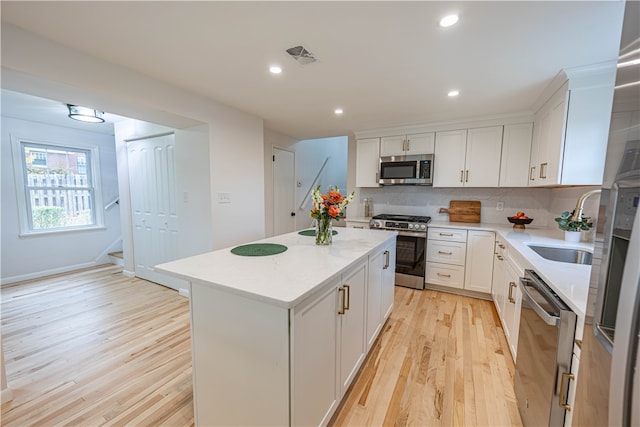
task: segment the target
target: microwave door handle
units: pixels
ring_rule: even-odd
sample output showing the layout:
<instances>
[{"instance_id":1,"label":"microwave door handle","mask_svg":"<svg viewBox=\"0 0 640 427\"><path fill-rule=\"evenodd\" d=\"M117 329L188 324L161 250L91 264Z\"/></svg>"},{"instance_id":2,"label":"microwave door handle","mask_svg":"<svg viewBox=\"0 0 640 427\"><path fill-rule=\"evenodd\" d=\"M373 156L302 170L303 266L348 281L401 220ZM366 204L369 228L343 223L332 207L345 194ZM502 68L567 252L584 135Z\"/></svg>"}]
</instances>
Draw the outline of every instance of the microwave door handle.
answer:
<instances>
[{"instance_id":1,"label":"microwave door handle","mask_svg":"<svg viewBox=\"0 0 640 427\"><path fill-rule=\"evenodd\" d=\"M535 301L527 287L533 288L534 292L539 293L534 282L526 278L520 278L521 288L523 299L526 299L531 307L545 323L551 326L558 326L560 323L560 318L556 316L551 315L545 310Z\"/></svg>"}]
</instances>

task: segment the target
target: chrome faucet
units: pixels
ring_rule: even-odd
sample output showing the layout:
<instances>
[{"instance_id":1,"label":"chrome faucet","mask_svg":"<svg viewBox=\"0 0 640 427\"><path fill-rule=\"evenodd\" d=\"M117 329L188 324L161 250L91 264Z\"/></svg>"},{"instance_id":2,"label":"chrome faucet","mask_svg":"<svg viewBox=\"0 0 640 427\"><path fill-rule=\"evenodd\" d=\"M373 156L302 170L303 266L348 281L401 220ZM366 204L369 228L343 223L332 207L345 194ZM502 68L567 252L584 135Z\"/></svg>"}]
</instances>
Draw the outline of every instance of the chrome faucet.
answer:
<instances>
[{"instance_id":1,"label":"chrome faucet","mask_svg":"<svg viewBox=\"0 0 640 427\"><path fill-rule=\"evenodd\" d=\"M587 198L595 194L601 193L601 189L596 189L598 190L593 190L585 193L580 196L577 202L576 207L569 220L578 222L582 221L583 208Z\"/></svg>"}]
</instances>

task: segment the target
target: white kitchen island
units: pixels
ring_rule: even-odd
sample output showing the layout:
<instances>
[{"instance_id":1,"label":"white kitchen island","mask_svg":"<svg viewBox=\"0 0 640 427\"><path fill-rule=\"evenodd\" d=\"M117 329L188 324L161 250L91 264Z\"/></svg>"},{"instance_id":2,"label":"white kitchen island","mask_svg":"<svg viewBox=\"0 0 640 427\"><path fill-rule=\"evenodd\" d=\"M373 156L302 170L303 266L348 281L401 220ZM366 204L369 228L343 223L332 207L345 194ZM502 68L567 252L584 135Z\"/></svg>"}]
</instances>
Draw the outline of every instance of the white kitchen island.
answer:
<instances>
[{"instance_id":1,"label":"white kitchen island","mask_svg":"<svg viewBox=\"0 0 640 427\"><path fill-rule=\"evenodd\" d=\"M159 265L156 270L190 281L190 295L195 425L325 425L330 419L389 315L393 304L395 265L395 232L339 228L330 246L316 246L314 236L303 236L295 232L255 242L286 245L288 249L280 254L260 257L234 255L228 248Z\"/></svg>"}]
</instances>

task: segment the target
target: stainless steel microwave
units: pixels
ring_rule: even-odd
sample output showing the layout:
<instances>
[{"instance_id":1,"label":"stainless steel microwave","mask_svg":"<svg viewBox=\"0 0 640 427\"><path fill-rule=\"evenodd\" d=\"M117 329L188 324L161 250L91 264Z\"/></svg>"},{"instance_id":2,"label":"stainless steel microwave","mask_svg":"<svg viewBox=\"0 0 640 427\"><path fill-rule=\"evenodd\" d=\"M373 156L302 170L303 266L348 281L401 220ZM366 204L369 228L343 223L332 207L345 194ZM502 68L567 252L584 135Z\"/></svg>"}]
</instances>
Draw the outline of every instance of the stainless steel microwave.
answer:
<instances>
[{"instance_id":1,"label":"stainless steel microwave","mask_svg":"<svg viewBox=\"0 0 640 427\"><path fill-rule=\"evenodd\" d=\"M433 154L425 154L423 155L416 155L396 156L380 157L378 181L381 185L433 185L433 170L434 158Z\"/></svg>"}]
</instances>

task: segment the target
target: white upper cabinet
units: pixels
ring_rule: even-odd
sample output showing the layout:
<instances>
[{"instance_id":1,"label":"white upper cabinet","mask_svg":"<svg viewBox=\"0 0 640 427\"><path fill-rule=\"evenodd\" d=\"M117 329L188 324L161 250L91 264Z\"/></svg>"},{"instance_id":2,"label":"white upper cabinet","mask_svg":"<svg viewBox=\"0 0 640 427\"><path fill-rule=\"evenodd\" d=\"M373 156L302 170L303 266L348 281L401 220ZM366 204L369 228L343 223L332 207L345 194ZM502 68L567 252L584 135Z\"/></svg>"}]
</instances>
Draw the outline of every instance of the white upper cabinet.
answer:
<instances>
[{"instance_id":1,"label":"white upper cabinet","mask_svg":"<svg viewBox=\"0 0 640 427\"><path fill-rule=\"evenodd\" d=\"M434 145L435 133L431 132L432 133L425 133L406 135L382 137L380 143L380 156L416 155L429 154L434 153Z\"/></svg>"},{"instance_id":2,"label":"white upper cabinet","mask_svg":"<svg viewBox=\"0 0 640 427\"><path fill-rule=\"evenodd\" d=\"M542 105L535 114L533 138L529 171L529 186L584 185L601 185L609 130L615 73L615 65L606 65L595 69L573 70L569 76L562 72L555 81L565 81Z\"/></svg>"},{"instance_id":3,"label":"white upper cabinet","mask_svg":"<svg viewBox=\"0 0 640 427\"><path fill-rule=\"evenodd\" d=\"M500 174L499 187L528 187L528 175L533 128L533 123L521 123L517 124L504 125L504 130L502 148L502 153L500 167Z\"/></svg>"},{"instance_id":4,"label":"white upper cabinet","mask_svg":"<svg viewBox=\"0 0 640 427\"><path fill-rule=\"evenodd\" d=\"M358 139L356 143L356 187L379 187L378 178L378 174L380 151L380 138L368 138L364 139Z\"/></svg>"},{"instance_id":5,"label":"white upper cabinet","mask_svg":"<svg viewBox=\"0 0 640 427\"><path fill-rule=\"evenodd\" d=\"M498 187L500 175L500 164L501 158L503 126L486 127L442 132L436 132L436 143L434 159L434 187Z\"/></svg>"}]
</instances>

